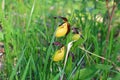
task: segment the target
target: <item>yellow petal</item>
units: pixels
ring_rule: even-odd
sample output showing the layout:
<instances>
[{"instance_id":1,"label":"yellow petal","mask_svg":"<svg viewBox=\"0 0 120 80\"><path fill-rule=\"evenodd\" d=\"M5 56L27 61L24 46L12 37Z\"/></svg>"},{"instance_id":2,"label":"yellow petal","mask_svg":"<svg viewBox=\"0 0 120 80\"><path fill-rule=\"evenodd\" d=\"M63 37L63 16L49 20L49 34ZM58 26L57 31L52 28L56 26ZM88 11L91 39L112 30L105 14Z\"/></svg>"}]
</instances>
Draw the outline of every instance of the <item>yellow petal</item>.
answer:
<instances>
[{"instance_id":1,"label":"yellow petal","mask_svg":"<svg viewBox=\"0 0 120 80\"><path fill-rule=\"evenodd\" d=\"M65 48L64 45L61 49L56 51L54 56L53 57L53 61L58 61L63 60L65 52Z\"/></svg>"},{"instance_id":2,"label":"yellow petal","mask_svg":"<svg viewBox=\"0 0 120 80\"><path fill-rule=\"evenodd\" d=\"M68 30L68 24L67 26L68 23L67 22L63 24L57 28L55 36L58 37L60 37L65 36Z\"/></svg>"}]
</instances>

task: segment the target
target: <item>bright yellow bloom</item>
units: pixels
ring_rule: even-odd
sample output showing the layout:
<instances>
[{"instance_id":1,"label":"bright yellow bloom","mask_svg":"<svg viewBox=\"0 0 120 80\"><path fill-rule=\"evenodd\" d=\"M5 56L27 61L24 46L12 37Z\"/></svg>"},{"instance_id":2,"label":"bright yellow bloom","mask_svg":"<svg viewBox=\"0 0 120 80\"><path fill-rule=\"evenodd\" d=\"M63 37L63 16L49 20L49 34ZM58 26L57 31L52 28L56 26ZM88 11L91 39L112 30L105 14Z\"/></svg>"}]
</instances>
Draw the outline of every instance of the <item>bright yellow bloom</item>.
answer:
<instances>
[{"instance_id":1,"label":"bright yellow bloom","mask_svg":"<svg viewBox=\"0 0 120 80\"><path fill-rule=\"evenodd\" d=\"M64 23L60 26L57 28L55 36L57 37L61 37L66 35L68 31L68 23L66 22Z\"/></svg>"},{"instance_id":2,"label":"bright yellow bloom","mask_svg":"<svg viewBox=\"0 0 120 80\"><path fill-rule=\"evenodd\" d=\"M64 45L61 49L56 51L54 56L53 57L53 61L58 61L63 60L65 52L65 47Z\"/></svg>"}]
</instances>

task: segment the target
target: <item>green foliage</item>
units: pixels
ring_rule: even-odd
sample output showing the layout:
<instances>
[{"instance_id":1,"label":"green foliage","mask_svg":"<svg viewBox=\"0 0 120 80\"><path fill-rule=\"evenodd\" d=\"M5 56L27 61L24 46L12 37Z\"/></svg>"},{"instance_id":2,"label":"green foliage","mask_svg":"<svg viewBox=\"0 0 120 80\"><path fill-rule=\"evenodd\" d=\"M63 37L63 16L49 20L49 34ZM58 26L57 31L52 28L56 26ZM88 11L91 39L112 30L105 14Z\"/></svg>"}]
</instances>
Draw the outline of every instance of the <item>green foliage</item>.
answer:
<instances>
[{"instance_id":1,"label":"green foliage","mask_svg":"<svg viewBox=\"0 0 120 80\"><path fill-rule=\"evenodd\" d=\"M4 40L3 34L4 33L0 32L0 41Z\"/></svg>"},{"instance_id":2,"label":"green foliage","mask_svg":"<svg viewBox=\"0 0 120 80\"><path fill-rule=\"evenodd\" d=\"M106 7L106 0L47 0L0 0L0 42L4 43L5 52L3 56L5 58L2 60L3 68L0 67L0 80L7 80L5 79L14 80L20 80L18 79L25 80L59 80L64 73L63 80L67 79L74 80L89 80L93 79L98 80L119 80L120 78L119 70L116 69L116 67L120 68L118 56L120 56L120 21L120 4L119 0L107 0L109 1L110 11L112 11L112 6L113 1L117 2L117 5L111 23L111 29L108 44L106 47L106 39L108 31L108 24L109 19L108 10ZM71 29L75 27L83 34L84 39L79 39L78 41L74 42L72 47L69 55L67 60L67 64L64 71L63 68L64 64L64 60L57 63L52 61L52 57L56 51L59 47L52 44L57 41L67 47L68 44L71 40L73 35L72 30L70 32L66 37L58 38L55 37L55 31L58 25L62 23L62 21L53 19L54 16L62 16L67 18L71 26ZM79 47L84 47L85 51L86 50L92 53L90 54L83 50L79 49ZM102 62L101 56L106 59ZM103 52L105 48L106 52ZM82 58L83 54L85 56ZM1 56L0 59L1 62Z\"/></svg>"},{"instance_id":3,"label":"green foliage","mask_svg":"<svg viewBox=\"0 0 120 80\"><path fill-rule=\"evenodd\" d=\"M72 79L78 80L76 79L83 80L90 80L95 74L96 70L92 68L83 68L85 69L81 69L80 71L77 71L75 77Z\"/></svg>"}]
</instances>

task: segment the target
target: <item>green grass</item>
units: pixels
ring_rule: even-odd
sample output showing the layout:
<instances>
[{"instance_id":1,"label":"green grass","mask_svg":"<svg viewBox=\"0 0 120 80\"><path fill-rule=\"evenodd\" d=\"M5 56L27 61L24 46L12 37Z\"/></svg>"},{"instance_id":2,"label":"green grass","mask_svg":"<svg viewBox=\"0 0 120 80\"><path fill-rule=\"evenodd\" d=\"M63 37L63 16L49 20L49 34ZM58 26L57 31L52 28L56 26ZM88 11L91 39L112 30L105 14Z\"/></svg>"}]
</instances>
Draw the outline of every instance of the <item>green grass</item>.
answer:
<instances>
[{"instance_id":1,"label":"green grass","mask_svg":"<svg viewBox=\"0 0 120 80\"><path fill-rule=\"evenodd\" d=\"M120 21L119 23L120 17L120 3L118 3L114 14L112 20L111 24L112 28L111 27L110 34L108 44L107 44L106 40L108 29L109 24L107 23L109 20L106 5L106 1L82 0L45 0L0 0L0 24L2 27L2 31L0 33L0 42L3 42L5 46L5 50L3 64L3 69L0 69L0 80L7 80L5 79L14 80L59 80L63 74L63 80L120 80L119 74L120 75L118 68L120 67L120 62L117 58L120 54ZM74 42L67 59L67 63L64 70L64 63L65 59L59 62L54 62L51 57L54 55L55 51L59 49L60 47L53 45L52 46L53 42L59 41L67 47L68 43L70 42L73 35L71 30L66 39L60 38L55 38L55 31L57 27L63 20L52 18L55 16L62 16L67 18L69 23L70 23L71 27L75 27L79 28L82 33L84 40L79 40L78 42ZM85 44L84 50L78 46ZM100 18L104 18L102 22L96 20ZM112 5L112 0L109 2L112 7ZM95 17L98 16L98 18Z\"/></svg>"}]
</instances>

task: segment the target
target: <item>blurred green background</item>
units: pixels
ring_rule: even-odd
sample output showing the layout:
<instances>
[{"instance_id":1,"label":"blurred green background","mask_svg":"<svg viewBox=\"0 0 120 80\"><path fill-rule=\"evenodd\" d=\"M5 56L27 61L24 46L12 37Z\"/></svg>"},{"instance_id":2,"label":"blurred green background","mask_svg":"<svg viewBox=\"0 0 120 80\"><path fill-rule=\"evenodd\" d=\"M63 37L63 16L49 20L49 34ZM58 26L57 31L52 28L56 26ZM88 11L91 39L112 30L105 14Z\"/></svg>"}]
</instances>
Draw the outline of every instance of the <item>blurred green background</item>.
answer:
<instances>
[{"instance_id":1,"label":"blurred green background","mask_svg":"<svg viewBox=\"0 0 120 80\"><path fill-rule=\"evenodd\" d=\"M0 42L4 43L5 52L1 60L2 64L2 68L0 70L0 79L3 80L59 80L62 74L64 73L63 80L119 80L120 78L120 51L120 0L0 0ZM115 65L105 60L103 64L101 59L93 55L91 55L75 46L70 52L65 70L62 73L64 62L64 60L57 62L52 61L52 57L57 49L59 49L59 47L52 45L53 42L58 41L65 45L67 48L67 44L71 41L72 34L72 30L65 39L61 38L55 38L54 34L56 29L58 25L62 23L62 20L58 19L56 20L52 17L56 16L62 16L67 18L71 26L71 30L74 26L79 29L84 37L84 42L80 42L80 44L85 44L85 49L92 53L103 57L112 61ZM113 11L114 15L113 14L111 22L108 14L107 1L108 3L110 14L112 14L112 8L115 3L115 10ZM106 39L108 32L108 28L110 22L111 28L108 43L108 45ZM72 59L74 55L74 60Z\"/></svg>"}]
</instances>

